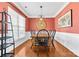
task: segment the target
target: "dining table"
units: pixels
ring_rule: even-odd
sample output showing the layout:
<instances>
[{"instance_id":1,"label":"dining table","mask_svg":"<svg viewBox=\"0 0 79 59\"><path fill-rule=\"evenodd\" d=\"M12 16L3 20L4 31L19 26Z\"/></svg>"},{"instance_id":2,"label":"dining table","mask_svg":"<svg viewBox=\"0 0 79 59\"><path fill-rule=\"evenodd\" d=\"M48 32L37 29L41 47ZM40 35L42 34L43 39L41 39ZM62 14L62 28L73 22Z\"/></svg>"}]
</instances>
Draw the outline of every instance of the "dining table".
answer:
<instances>
[{"instance_id":1,"label":"dining table","mask_svg":"<svg viewBox=\"0 0 79 59\"><path fill-rule=\"evenodd\" d=\"M38 36L38 38L48 38L48 43L51 39L51 36L49 36L45 34L41 34L39 35ZM35 39L37 39L37 35L37 34L34 34L30 37L32 37L32 46L31 46L32 48L34 41L35 43ZM44 42L44 39L42 39L41 42Z\"/></svg>"}]
</instances>

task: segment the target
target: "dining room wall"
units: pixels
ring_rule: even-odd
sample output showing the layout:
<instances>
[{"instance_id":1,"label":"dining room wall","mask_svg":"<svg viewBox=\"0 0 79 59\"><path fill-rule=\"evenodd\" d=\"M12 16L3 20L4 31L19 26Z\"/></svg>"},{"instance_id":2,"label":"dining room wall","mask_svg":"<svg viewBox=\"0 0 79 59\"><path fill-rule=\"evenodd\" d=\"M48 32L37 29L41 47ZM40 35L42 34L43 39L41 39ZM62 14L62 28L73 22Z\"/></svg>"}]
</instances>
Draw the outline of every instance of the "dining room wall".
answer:
<instances>
[{"instance_id":1,"label":"dining room wall","mask_svg":"<svg viewBox=\"0 0 79 59\"><path fill-rule=\"evenodd\" d=\"M6 2L7 6L8 9L8 6L11 8L20 15L25 18L25 23L24 21L25 25L24 23L25 29L25 34L21 33L19 33L19 37L23 35L26 35L22 38L20 38L16 41L15 42L16 47L20 45L29 39L30 37L28 30L29 30L29 25L28 27L29 23L29 20L27 16L27 15L24 14L14 3L10 2L8 2L10 3ZM20 20L22 21L21 17ZM21 22L20 25L22 24L23 25Z\"/></svg>"},{"instance_id":2,"label":"dining room wall","mask_svg":"<svg viewBox=\"0 0 79 59\"><path fill-rule=\"evenodd\" d=\"M55 18L55 27L56 31L55 40L56 40L61 43L61 44L67 48L71 51L78 56L79 56L79 45L78 47L79 43L79 28L78 30L79 26L79 2L71 2L65 7L64 8ZM58 19L62 16L68 11L71 10L72 8L72 26L71 27L67 27L61 28L58 26Z\"/></svg>"},{"instance_id":3,"label":"dining room wall","mask_svg":"<svg viewBox=\"0 0 79 59\"><path fill-rule=\"evenodd\" d=\"M5 8L7 11L8 7L7 9L7 4L3 2L0 2L0 11L1 13ZM0 22L2 19L2 14L0 13ZM0 31L2 27L1 26L1 21L0 24ZM0 32L1 34L1 30Z\"/></svg>"},{"instance_id":4,"label":"dining room wall","mask_svg":"<svg viewBox=\"0 0 79 59\"><path fill-rule=\"evenodd\" d=\"M50 30L54 30L55 28L55 21L54 23L55 19L53 18L43 18L43 22L44 21L46 25L45 29ZM37 26L37 25L40 20L40 18L29 18L30 20L30 31L32 29L33 30L37 30L35 31L39 30Z\"/></svg>"},{"instance_id":5,"label":"dining room wall","mask_svg":"<svg viewBox=\"0 0 79 59\"><path fill-rule=\"evenodd\" d=\"M16 47L20 45L26 41L30 38L29 33L28 31L27 33L28 28L28 25L27 24L29 23L27 17L28 19L27 15L24 14L13 2L0 2L0 12L3 12L4 10L8 11L8 7L10 7L12 9L18 14L25 18L25 31L26 29L25 34L25 37L16 41L15 41L15 45ZM12 48L10 48L9 47L8 52L11 51ZM2 17L0 14L0 19L1 21L1 17ZM1 29L1 25L0 27ZM16 40L16 38L14 39ZM11 11L11 13L12 13L12 12ZM15 15L16 15L16 14L15 13ZM22 22L22 19L21 20ZM16 21L16 20L15 19L15 21ZM27 20L27 21L26 22L26 20ZM20 25L21 25L21 24L20 23ZM22 23L22 25L23 25L23 24ZM22 34L21 33L21 35L22 35ZM27 28L26 28L26 27L27 27Z\"/></svg>"},{"instance_id":6,"label":"dining room wall","mask_svg":"<svg viewBox=\"0 0 79 59\"><path fill-rule=\"evenodd\" d=\"M28 16L25 21L26 22L25 25L26 25L25 28L26 28L25 31L28 32L30 31L30 21Z\"/></svg>"},{"instance_id":7,"label":"dining room wall","mask_svg":"<svg viewBox=\"0 0 79 59\"><path fill-rule=\"evenodd\" d=\"M78 26L79 22L79 11L78 13L79 9L79 2L70 2L60 13L56 16L55 21L55 27L57 31L62 32L71 33L75 33L79 34L79 29L78 31L79 25ZM72 26L70 27L66 27L62 28L58 27L58 19L62 16L68 11L71 10L72 8Z\"/></svg>"}]
</instances>

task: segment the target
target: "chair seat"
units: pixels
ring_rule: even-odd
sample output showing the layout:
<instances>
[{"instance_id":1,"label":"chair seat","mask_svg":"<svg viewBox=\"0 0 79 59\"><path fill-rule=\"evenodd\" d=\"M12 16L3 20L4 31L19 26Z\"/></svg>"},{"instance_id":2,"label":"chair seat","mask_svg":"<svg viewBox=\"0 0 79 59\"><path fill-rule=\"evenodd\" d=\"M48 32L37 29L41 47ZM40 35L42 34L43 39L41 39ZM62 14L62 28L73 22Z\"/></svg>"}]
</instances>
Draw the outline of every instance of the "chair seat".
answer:
<instances>
[{"instance_id":1,"label":"chair seat","mask_svg":"<svg viewBox=\"0 0 79 59\"><path fill-rule=\"evenodd\" d=\"M48 46L48 43L46 42L38 42L40 43L37 42L36 41L35 46Z\"/></svg>"}]
</instances>

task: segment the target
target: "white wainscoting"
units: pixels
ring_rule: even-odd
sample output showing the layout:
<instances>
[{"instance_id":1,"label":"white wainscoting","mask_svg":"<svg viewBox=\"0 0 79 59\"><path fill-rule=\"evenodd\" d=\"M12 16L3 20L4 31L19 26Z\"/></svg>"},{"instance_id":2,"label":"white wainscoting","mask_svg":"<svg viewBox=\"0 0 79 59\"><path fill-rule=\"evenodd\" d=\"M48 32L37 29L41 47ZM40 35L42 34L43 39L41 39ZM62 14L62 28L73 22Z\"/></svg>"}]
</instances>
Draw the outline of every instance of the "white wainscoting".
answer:
<instances>
[{"instance_id":1,"label":"white wainscoting","mask_svg":"<svg viewBox=\"0 0 79 59\"><path fill-rule=\"evenodd\" d=\"M29 39L30 39L31 35L30 32L26 32L25 37L24 37L20 39L15 42L16 44L15 43L16 47L20 45Z\"/></svg>"},{"instance_id":2,"label":"white wainscoting","mask_svg":"<svg viewBox=\"0 0 79 59\"><path fill-rule=\"evenodd\" d=\"M58 32L56 32L55 39L56 40L60 43L71 51L76 55L79 56L79 34L71 33Z\"/></svg>"}]
</instances>

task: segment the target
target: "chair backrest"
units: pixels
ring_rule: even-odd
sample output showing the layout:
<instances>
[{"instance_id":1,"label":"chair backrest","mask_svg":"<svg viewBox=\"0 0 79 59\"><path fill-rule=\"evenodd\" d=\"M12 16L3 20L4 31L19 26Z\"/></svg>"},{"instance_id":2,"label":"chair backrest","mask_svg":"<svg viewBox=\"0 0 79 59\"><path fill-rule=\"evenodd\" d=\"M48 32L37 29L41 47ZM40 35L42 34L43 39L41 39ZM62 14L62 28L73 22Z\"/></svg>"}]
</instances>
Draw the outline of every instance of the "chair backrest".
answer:
<instances>
[{"instance_id":1,"label":"chair backrest","mask_svg":"<svg viewBox=\"0 0 79 59\"><path fill-rule=\"evenodd\" d=\"M43 30L39 30L37 34L37 41L40 42L41 42L42 39L44 44L45 42L47 45L49 37L49 32L45 29L41 29ZM45 33L46 37L39 37L39 35L40 35L43 34L44 35Z\"/></svg>"},{"instance_id":2,"label":"chair backrest","mask_svg":"<svg viewBox=\"0 0 79 59\"><path fill-rule=\"evenodd\" d=\"M50 30L48 31L50 36L51 36L52 30Z\"/></svg>"},{"instance_id":3,"label":"chair backrest","mask_svg":"<svg viewBox=\"0 0 79 59\"><path fill-rule=\"evenodd\" d=\"M36 34L34 30L31 30L31 36L35 34Z\"/></svg>"},{"instance_id":4,"label":"chair backrest","mask_svg":"<svg viewBox=\"0 0 79 59\"><path fill-rule=\"evenodd\" d=\"M53 30L51 33L51 39L54 39L56 32L56 30Z\"/></svg>"}]
</instances>

